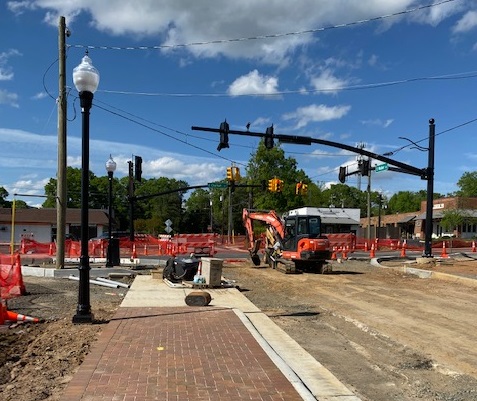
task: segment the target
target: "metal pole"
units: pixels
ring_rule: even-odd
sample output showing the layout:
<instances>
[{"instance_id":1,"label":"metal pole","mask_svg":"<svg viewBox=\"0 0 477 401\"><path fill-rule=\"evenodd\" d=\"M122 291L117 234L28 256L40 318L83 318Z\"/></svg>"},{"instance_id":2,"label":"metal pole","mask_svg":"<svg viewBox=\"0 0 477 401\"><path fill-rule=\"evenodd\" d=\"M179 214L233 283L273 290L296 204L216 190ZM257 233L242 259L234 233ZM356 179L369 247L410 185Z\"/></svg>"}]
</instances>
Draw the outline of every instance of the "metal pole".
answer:
<instances>
[{"instance_id":1,"label":"metal pole","mask_svg":"<svg viewBox=\"0 0 477 401\"><path fill-rule=\"evenodd\" d=\"M212 194L212 190L210 193L210 231L212 234L213 230L213 207Z\"/></svg>"},{"instance_id":2,"label":"metal pole","mask_svg":"<svg viewBox=\"0 0 477 401\"><path fill-rule=\"evenodd\" d=\"M82 163L81 186L81 212L80 216L81 224L81 250L79 270L79 289L77 311L73 318L73 323L91 323L93 319L90 302L90 289L89 276L90 270L88 249L89 233L89 175L89 113L92 105L93 93L86 91L81 91L79 95L82 112Z\"/></svg>"},{"instance_id":3,"label":"metal pole","mask_svg":"<svg viewBox=\"0 0 477 401\"><path fill-rule=\"evenodd\" d=\"M112 189L113 179L113 171L108 171L109 190L108 201L108 241L107 256L106 267L113 267L112 258L112 228L113 198L112 193L113 187Z\"/></svg>"},{"instance_id":4,"label":"metal pole","mask_svg":"<svg viewBox=\"0 0 477 401\"><path fill-rule=\"evenodd\" d=\"M129 169L129 218L130 236L131 248L135 238L134 225L134 186L133 167L133 163L132 161L128 161Z\"/></svg>"},{"instance_id":5,"label":"metal pole","mask_svg":"<svg viewBox=\"0 0 477 401\"><path fill-rule=\"evenodd\" d=\"M382 203L382 196L380 193L378 196L378 202L379 200L378 207L378 221L377 238L380 239L380 233L381 221Z\"/></svg>"},{"instance_id":6,"label":"metal pole","mask_svg":"<svg viewBox=\"0 0 477 401\"><path fill-rule=\"evenodd\" d=\"M229 185L229 195L228 199L229 203L228 214L228 244L231 244L231 240L232 224L232 194L231 185Z\"/></svg>"},{"instance_id":7,"label":"metal pole","mask_svg":"<svg viewBox=\"0 0 477 401\"><path fill-rule=\"evenodd\" d=\"M367 237L368 241L371 240L371 169L369 168L368 173L367 194L367 218L368 222L367 231ZM367 159L369 160L369 167L372 167L371 166L371 159Z\"/></svg>"},{"instance_id":8,"label":"metal pole","mask_svg":"<svg viewBox=\"0 0 477 401\"><path fill-rule=\"evenodd\" d=\"M427 179L427 192L426 209L425 232L425 247L423 257L433 257L432 252L432 242L433 220L433 199L434 177L434 160L435 138L435 120L431 118L429 121L429 139L428 156Z\"/></svg>"},{"instance_id":9,"label":"metal pole","mask_svg":"<svg viewBox=\"0 0 477 401\"><path fill-rule=\"evenodd\" d=\"M66 30L65 17L60 17L58 28L59 71L59 87L57 119L58 143L57 178L57 189L56 206L57 210L56 237L56 269L64 268L66 229L65 231L66 221L67 195L66 168L67 164L66 115L67 104L66 97L66 83L65 70L66 60L65 40Z\"/></svg>"}]
</instances>

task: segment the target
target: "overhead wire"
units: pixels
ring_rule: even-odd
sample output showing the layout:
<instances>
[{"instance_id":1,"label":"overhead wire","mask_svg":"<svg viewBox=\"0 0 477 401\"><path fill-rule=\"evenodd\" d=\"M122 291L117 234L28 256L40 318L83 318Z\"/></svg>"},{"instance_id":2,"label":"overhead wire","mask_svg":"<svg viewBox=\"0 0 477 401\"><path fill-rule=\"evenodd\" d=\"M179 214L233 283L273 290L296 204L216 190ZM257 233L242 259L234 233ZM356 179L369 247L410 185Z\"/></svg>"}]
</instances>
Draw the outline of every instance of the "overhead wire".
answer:
<instances>
[{"instance_id":1,"label":"overhead wire","mask_svg":"<svg viewBox=\"0 0 477 401\"><path fill-rule=\"evenodd\" d=\"M173 136L159 129L150 126L156 124L136 116L132 117L133 115L124 111L119 112L119 109L116 108L116 111L109 109L105 106L97 105L98 101L95 102L96 107L104 111L134 123L143 127L147 129L161 134L169 138L187 145L191 147L202 151L206 153L230 162L244 166L246 165L210 151L193 144L185 140L180 139ZM183 134L187 136L188 135L178 130L170 129L177 133ZM99 102L105 104L107 104L103 102ZM138 121L139 119L144 121ZM125 115L129 114L130 116Z\"/></svg>"},{"instance_id":2,"label":"overhead wire","mask_svg":"<svg viewBox=\"0 0 477 401\"><path fill-rule=\"evenodd\" d=\"M416 7L392 13L361 20L355 21L323 27L308 29L298 31L272 34L258 35L238 38L220 39L205 41L201 41L178 44L168 44L148 46L100 46L76 44L68 45L69 47L90 49L113 50L152 50L169 49L218 44L232 43L256 40L272 39L284 37L316 33L334 29L349 27L377 21L412 13L426 9L436 7L448 3L461 0L442 0L442 1Z\"/></svg>"}]
</instances>

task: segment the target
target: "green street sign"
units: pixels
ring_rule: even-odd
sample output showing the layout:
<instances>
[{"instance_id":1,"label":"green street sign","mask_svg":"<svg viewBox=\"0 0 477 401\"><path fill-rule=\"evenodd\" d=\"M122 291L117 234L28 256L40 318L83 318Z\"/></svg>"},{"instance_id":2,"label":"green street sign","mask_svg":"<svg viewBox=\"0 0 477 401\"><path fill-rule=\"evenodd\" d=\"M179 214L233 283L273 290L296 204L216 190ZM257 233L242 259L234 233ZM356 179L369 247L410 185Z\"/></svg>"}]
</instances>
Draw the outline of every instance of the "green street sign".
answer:
<instances>
[{"instance_id":1,"label":"green street sign","mask_svg":"<svg viewBox=\"0 0 477 401\"><path fill-rule=\"evenodd\" d=\"M379 172L383 171L388 170L388 164L386 163L382 163L384 164L376 165L375 168L375 172Z\"/></svg>"},{"instance_id":2,"label":"green street sign","mask_svg":"<svg viewBox=\"0 0 477 401\"><path fill-rule=\"evenodd\" d=\"M208 183L208 188L211 189L222 189L227 188L228 184L225 182L210 182L212 183Z\"/></svg>"}]
</instances>

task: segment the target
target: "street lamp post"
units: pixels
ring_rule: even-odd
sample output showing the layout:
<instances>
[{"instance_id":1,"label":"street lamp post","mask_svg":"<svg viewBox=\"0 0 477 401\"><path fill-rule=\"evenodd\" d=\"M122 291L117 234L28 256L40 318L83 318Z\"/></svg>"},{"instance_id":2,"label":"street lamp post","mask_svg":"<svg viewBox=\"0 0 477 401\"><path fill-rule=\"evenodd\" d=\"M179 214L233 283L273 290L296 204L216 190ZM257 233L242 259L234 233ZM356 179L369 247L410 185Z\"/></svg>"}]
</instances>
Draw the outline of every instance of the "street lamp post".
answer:
<instances>
[{"instance_id":1,"label":"street lamp post","mask_svg":"<svg viewBox=\"0 0 477 401\"><path fill-rule=\"evenodd\" d=\"M79 279L78 302L76 314L72 318L73 323L91 323L93 319L90 302L90 285L89 280L90 270L88 249L89 233L89 212L88 208L89 198L89 116L92 105L93 95L97 88L99 83L99 72L92 64L91 60L86 53L79 65L73 69L73 78L74 84L79 93L80 103L82 114L82 163L81 186L81 212L80 216L81 224L81 250L79 270Z\"/></svg>"},{"instance_id":2,"label":"street lamp post","mask_svg":"<svg viewBox=\"0 0 477 401\"><path fill-rule=\"evenodd\" d=\"M113 176L117 166L115 161L113 160L111 154L109 159L106 163L106 169L108 176L109 187L108 202L108 241L107 256L106 267L113 267L114 265L112 259L113 244L112 243L112 226L113 204L113 198L112 194L113 188Z\"/></svg>"}]
</instances>

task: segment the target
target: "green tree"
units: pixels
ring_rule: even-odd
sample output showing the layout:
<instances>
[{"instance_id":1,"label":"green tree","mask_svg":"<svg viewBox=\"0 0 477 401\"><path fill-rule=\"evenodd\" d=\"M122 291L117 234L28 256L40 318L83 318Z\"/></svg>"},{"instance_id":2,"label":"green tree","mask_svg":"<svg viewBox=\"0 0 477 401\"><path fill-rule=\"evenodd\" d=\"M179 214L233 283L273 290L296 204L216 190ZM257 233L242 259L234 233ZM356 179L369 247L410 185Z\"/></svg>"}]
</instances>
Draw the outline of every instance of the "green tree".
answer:
<instances>
[{"instance_id":1,"label":"green tree","mask_svg":"<svg viewBox=\"0 0 477 401\"><path fill-rule=\"evenodd\" d=\"M457 196L464 197L477 197L477 171L472 172L465 172L460 178L457 183L459 190L455 192Z\"/></svg>"},{"instance_id":2,"label":"green tree","mask_svg":"<svg viewBox=\"0 0 477 401\"><path fill-rule=\"evenodd\" d=\"M135 195L138 197L150 195L162 194L135 202L135 217L137 231L146 231L153 234L165 233L165 226L164 222L168 219L172 221L172 227L175 232L181 232L184 228L182 222L183 212L182 207L184 196L187 191L180 189L188 187L188 183L184 181L161 177L145 180L143 179L141 183L136 183Z\"/></svg>"},{"instance_id":3,"label":"green tree","mask_svg":"<svg viewBox=\"0 0 477 401\"><path fill-rule=\"evenodd\" d=\"M210 226L211 214L211 192L201 189L196 189L185 202L185 211L183 221L184 226L188 228L188 232L195 233L204 233L208 231L208 226Z\"/></svg>"},{"instance_id":4,"label":"green tree","mask_svg":"<svg viewBox=\"0 0 477 401\"><path fill-rule=\"evenodd\" d=\"M295 194L295 186L300 180L311 186L311 181L306 175L303 170L297 169L297 160L291 157L286 158L285 153L279 144L272 149L266 149L263 139L259 144L255 153L252 154L247 167L247 178L250 183L254 185L259 185L264 181L268 187L268 180L276 177L283 180L284 184L282 192L276 193L265 191L256 192L253 199L254 207L267 210L274 210L280 213L295 208L300 207L305 205L305 198ZM318 188L315 186L314 191Z\"/></svg>"}]
</instances>

